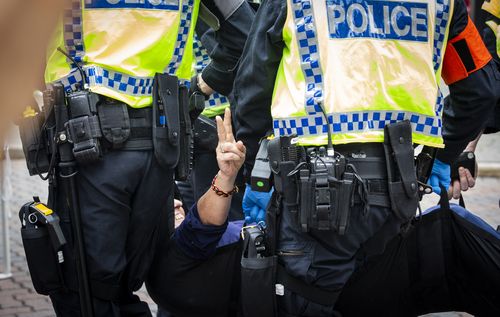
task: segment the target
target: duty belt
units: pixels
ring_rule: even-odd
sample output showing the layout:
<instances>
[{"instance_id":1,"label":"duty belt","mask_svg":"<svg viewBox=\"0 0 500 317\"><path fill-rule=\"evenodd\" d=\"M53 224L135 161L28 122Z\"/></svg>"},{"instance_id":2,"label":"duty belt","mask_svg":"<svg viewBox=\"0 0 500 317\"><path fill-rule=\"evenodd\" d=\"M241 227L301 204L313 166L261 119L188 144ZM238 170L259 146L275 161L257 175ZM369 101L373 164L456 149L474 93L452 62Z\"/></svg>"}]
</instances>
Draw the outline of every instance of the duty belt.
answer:
<instances>
[{"instance_id":1,"label":"duty belt","mask_svg":"<svg viewBox=\"0 0 500 317\"><path fill-rule=\"evenodd\" d=\"M118 147L114 146L112 141L110 142L109 138L104 138L103 147L107 150L119 149L120 150L150 150L153 148L152 135L152 107L150 106L143 108L133 108L123 103L107 97L101 97L101 102L99 108L109 104L109 107L125 108L129 118L119 118L122 120L128 120L129 124L129 134L125 142ZM102 118L100 117L101 125L102 123ZM98 111L100 116L102 112ZM119 127L115 127L117 130Z\"/></svg>"},{"instance_id":2,"label":"duty belt","mask_svg":"<svg viewBox=\"0 0 500 317\"><path fill-rule=\"evenodd\" d=\"M76 161L83 165L95 162L107 151L119 149L132 150L152 150L152 130L151 109L133 109L122 102L96 94L87 90L81 90L75 92L67 93L66 100L68 107L68 117L65 125L69 141L73 144L72 151Z\"/></svg>"}]
</instances>

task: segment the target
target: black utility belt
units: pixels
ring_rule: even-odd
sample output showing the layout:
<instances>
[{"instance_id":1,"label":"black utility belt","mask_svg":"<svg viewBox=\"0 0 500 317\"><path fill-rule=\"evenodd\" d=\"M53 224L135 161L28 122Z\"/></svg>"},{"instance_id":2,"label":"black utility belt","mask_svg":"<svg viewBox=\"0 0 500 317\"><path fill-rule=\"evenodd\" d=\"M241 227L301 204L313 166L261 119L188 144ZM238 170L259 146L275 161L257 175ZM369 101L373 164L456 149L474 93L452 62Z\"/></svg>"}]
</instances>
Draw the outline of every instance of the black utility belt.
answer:
<instances>
[{"instance_id":1,"label":"black utility belt","mask_svg":"<svg viewBox=\"0 0 500 317\"><path fill-rule=\"evenodd\" d=\"M369 205L377 205L391 208L396 217L405 223L415 215L418 202L416 177L411 136L411 126L408 120L385 126L384 143L360 143L336 146L332 149L326 146L304 147L294 144L295 135L277 137L269 141L267 149L271 169L274 175L275 190L281 195L282 201L290 212L297 215L297 222L303 231L307 233L310 229L323 230L332 230L343 236L348 230L350 215L353 205L359 203L364 205L363 213L367 214Z\"/></svg>"},{"instance_id":2,"label":"black utility belt","mask_svg":"<svg viewBox=\"0 0 500 317\"><path fill-rule=\"evenodd\" d=\"M153 149L152 136L152 119L151 108L135 109L122 102L88 91L78 91L66 95L69 119L67 123L68 138L73 144L73 153L77 161L81 164L87 164L98 160L104 152L112 150L149 150Z\"/></svg>"}]
</instances>

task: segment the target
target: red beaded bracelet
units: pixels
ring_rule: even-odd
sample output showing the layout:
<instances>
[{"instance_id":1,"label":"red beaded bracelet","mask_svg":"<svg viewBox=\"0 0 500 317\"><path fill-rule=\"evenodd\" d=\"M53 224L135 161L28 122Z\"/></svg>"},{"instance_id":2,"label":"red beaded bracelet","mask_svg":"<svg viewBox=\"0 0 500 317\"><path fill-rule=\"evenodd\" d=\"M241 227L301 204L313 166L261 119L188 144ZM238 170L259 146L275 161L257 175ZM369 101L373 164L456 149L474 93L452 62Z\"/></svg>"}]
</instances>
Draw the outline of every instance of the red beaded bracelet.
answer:
<instances>
[{"instance_id":1,"label":"red beaded bracelet","mask_svg":"<svg viewBox=\"0 0 500 317\"><path fill-rule=\"evenodd\" d=\"M212 181L211 185L211 189L219 196L224 197L228 197L234 193L237 193L239 190L238 186L235 185L233 189L231 191L227 192L225 192L216 186L215 183L218 176L218 174L216 174Z\"/></svg>"}]
</instances>

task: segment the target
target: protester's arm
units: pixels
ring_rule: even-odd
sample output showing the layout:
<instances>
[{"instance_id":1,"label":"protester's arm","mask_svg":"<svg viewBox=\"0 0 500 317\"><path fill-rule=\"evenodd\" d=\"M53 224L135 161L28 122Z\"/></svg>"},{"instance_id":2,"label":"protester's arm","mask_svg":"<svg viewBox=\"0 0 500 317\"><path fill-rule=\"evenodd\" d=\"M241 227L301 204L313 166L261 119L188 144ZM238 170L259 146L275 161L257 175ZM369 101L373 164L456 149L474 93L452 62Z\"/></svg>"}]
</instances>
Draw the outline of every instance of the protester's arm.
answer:
<instances>
[{"instance_id":1,"label":"protester's arm","mask_svg":"<svg viewBox=\"0 0 500 317\"><path fill-rule=\"evenodd\" d=\"M227 216L229 211L231 200L231 195L226 197L218 195L214 189L210 188L191 209L182 223L176 230L174 236L174 240L182 251L191 258L200 259L204 259L215 253L216 246L225 231L227 227ZM244 161L246 149L241 141L236 142L232 133L231 116L230 110L226 109L223 121L220 117L216 117L219 141L216 151L219 170L215 185L226 194L233 189L236 176Z\"/></svg>"},{"instance_id":2,"label":"protester's arm","mask_svg":"<svg viewBox=\"0 0 500 317\"><path fill-rule=\"evenodd\" d=\"M237 174L245 159L246 148L241 141L236 142L232 131L231 116L230 109L226 107L224 119L218 116L216 117L219 142L216 152L219 169L214 185L223 192L227 193L233 190ZM227 217L231 202L232 194L227 197L218 195L213 185L199 200L197 204L200 218L203 224L212 225L221 225L226 222Z\"/></svg>"},{"instance_id":3,"label":"protester's arm","mask_svg":"<svg viewBox=\"0 0 500 317\"><path fill-rule=\"evenodd\" d=\"M284 47L282 35L283 28L286 17L286 1L280 0L269 0L262 3L257 13L240 61L240 65L235 79L234 94L234 102L237 125L236 134L238 139L243 141L247 148L247 157L245 163L245 177L249 177L258 148L258 142L272 127L272 119L270 109L275 80Z\"/></svg>"},{"instance_id":4,"label":"protester's arm","mask_svg":"<svg viewBox=\"0 0 500 317\"><path fill-rule=\"evenodd\" d=\"M205 95L210 95L214 90L224 95L228 95L232 90L236 68L245 44L255 13L247 1L241 0L233 0L228 2L203 0L203 3L213 11L218 17L220 24L220 29L215 32L215 37L216 43L213 49L209 53L211 60L210 64L206 66L201 75L198 76L199 87Z\"/></svg>"}]
</instances>

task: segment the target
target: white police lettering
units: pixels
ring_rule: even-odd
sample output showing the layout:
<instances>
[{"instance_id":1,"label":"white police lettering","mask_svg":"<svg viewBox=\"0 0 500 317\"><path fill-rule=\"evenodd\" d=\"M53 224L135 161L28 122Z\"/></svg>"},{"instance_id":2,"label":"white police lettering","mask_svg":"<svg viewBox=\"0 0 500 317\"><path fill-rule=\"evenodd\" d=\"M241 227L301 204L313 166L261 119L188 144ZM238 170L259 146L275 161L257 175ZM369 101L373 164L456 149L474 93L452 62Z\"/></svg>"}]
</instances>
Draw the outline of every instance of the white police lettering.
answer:
<instances>
[{"instance_id":1,"label":"white police lettering","mask_svg":"<svg viewBox=\"0 0 500 317\"><path fill-rule=\"evenodd\" d=\"M357 33L361 33L365 31L367 27L368 23L367 18L368 20L368 16L362 5L358 3L355 3L350 6L349 7L347 11L347 18L348 18L347 22L351 30ZM357 11L358 13L361 17L361 22L358 26L355 21L355 15L354 11Z\"/></svg>"},{"instance_id":2,"label":"white police lettering","mask_svg":"<svg viewBox=\"0 0 500 317\"><path fill-rule=\"evenodd\" d=\"M326 0L326 4L330 37L335 38L372 37L384 39L399 39L417 41L428 41L428 16L427 3L386 1L372 0Z\"/></svg>"},{"instance_id":3,"label":"white police lettering","mask_svg":"<svg viewBox=\"0 0 500 317\"><path fill-rule=\"evenodd\" d=\"M179 6L179 0L85 0L85 8L106 8L110 9L117 8L137 8L148 9L171 10L177 10Z\"/></svg>"},{"instance_id":4,"label":"white police lettering","mask_svg":"<svg viewBox=\"0 0 500 317\"><path fill-rule=\"evenodd\" d=\"M408 34L409 32L410 26L406 25L402 28L400 28L398 24L398 20L402 17L406 17L410 16L408 10L404 7L400 6L397 6L392 10L391 15L391 25L393 26L394 30L398 36L404 36Z\"/></svg>"}]
</instances>

